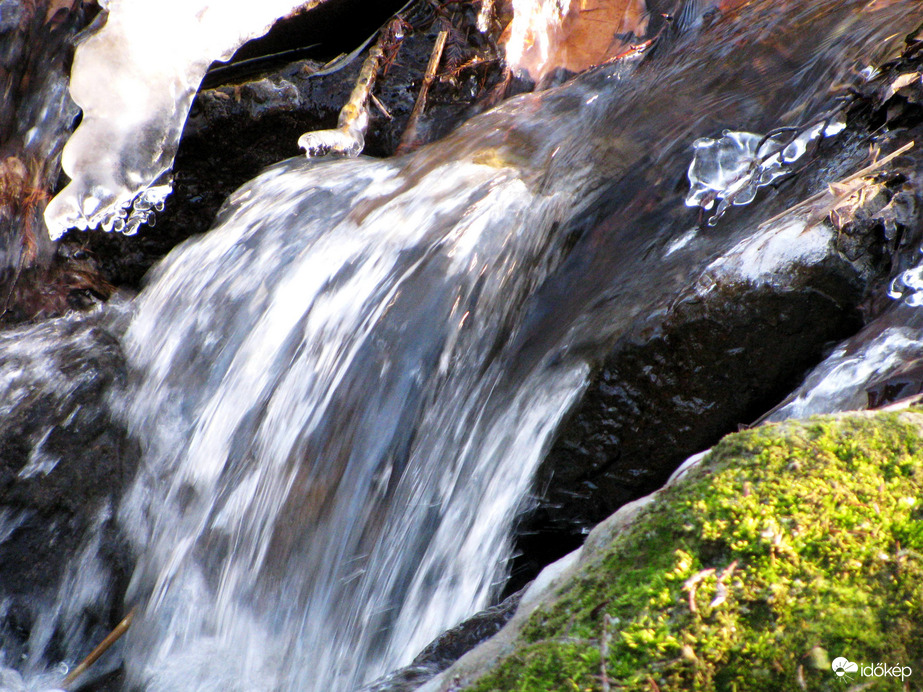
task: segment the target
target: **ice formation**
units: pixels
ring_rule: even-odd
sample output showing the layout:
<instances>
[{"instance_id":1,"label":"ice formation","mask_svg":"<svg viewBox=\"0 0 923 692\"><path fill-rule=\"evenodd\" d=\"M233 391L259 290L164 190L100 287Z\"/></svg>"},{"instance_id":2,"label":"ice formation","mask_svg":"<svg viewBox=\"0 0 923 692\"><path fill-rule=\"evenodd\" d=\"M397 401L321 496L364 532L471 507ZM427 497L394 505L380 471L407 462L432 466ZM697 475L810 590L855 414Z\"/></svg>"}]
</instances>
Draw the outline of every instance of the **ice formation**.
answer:
<instances>
[{"instance_id":1,"label":"ice formation","mask_svg":"<svg viewBox=\"0 0 923 692\"><path fill-rule=\"evenodd\" d=\"M184 122L201 79L213 60L227 60L242 43L266 33L277 18L320 4L323 0L159 0L100 0L108 15L104 28L77 47L71 78L71 96L84 112L81 123L63 151L62 166L72 182L50 202L44 214L51 239L57 239L70 227L84 229L101 225L105 230L132 233L151 217L151 209L161 205L171 189L169 174Z\"/></svg>"},{"instance_id":2,"label":"ice formation","mask_svg":"<svg viewBox=\"0 0 923 692\"><path fill-rule=\"evenodd\" d=\"M97 228L133 235L142 223L151 222L154 209L160 209L172 189L170 172L185 120L199 84L212 61L229 59L240 45L267 32L275 20L297 10L314 8L326 0L266 0L256 3L240 0L99 0L108 15L104 28L77 47L71 78L70 95L83 111L82 121L63 151L62 168L72 181L46 206L45 220L51 239L58 239L70 228ZM515 17L508 51L521 54L529 41L546 58L550 44L549 32L559 25L569 6L569 0L514 0Z\"/></svg>"},{"instance_id":3,"label":"ice formation","mask_svg":"<svg viewBox=\"0 0 923 692\"><path fill-rule=\"evenodd\" d=\"M753 201L759 188L770 184L791 171L791 165L802 158L813 141L840 133L846 126L841 122L829 122L823 121L801 130L793 137L785 139L780 136L764 136L747 132L725 131L719 139L701 138L693 143L694 156L687 172L691 190L685 201L686 205L710 210L718 204L709 222L712 226L731 205L746 205Z\"/></svg>"},{"instance_id":4,"label":"ice formation","mask_svg":"<svg viewBox=\"0 0 923 692\"><path fill-rule=\"evenodd\" d=\"M888 293L891 298L897 300L901 300L908 305L916 307L923 305L923 263L903 272L894 279L890 285Z\"/></svg>"}]
</instances>

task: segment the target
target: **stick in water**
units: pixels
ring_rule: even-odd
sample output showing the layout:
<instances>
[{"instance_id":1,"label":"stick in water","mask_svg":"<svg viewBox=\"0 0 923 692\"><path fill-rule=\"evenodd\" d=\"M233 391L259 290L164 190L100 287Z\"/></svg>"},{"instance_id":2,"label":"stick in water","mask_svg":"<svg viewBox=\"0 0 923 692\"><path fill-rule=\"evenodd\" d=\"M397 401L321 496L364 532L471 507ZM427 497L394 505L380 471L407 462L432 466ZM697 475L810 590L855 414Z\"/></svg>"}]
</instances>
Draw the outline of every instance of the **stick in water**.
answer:
<instances>
[{"instance_id":1,"label":"stick in water","mask_svg":"<svg viewBox=\"0 0 923 692\"><path fill-rule=\"evenodd\" d=\"M408 123L398 148L398 153L403 153L412 150L416 145L418 120L425 108L427 93L435 77L438 66L440 62L447 38L448 32L443 29L437 36L417 99L409 117Z\"/></svg>"},{"instance_id":2,"label":"stick in water","mask_svg":"<svg viewBox=\"0 0 923 692\"><path fill-rule=\"evenodd\" d=\"M123 635L128 629L133 619L136 609L132 609L126 616L81 663L72 670L63 681L63 686L67 687L75 681Z\"/></svg>"}]
</instances>

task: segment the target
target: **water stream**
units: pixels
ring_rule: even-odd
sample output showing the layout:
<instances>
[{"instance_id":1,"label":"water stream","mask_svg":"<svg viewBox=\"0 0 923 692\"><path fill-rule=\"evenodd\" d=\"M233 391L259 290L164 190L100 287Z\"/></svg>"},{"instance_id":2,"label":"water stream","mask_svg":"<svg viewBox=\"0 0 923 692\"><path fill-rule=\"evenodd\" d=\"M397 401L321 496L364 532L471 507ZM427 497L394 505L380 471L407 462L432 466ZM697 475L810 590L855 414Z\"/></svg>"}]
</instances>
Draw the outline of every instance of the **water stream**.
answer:
<instances>
[{"instance_id":1,"label":"water stream","mask_svg":"<svg viewBox=\"0 0 923 692\"><path fill-rule=\"evenodd\" d=\"M631 74L616 64L543 95L526 95L474 121L459 133L406 159L319 162L300 159L280 163L234 193L210 233L181 247L158 267L134 305L122 343L131 375L127 389L112 394L111 406L142 446L143 466L116 514L139 559L126 599L138 612L121 654L130 682L146 690L350 690L407 662L436 635L489 603L502 587L512 524L559 421L583 390L592 366L632 316L662 305L689 278L681 272L692 260L704 262L736 241L730 232L705 233L678 251L690 225L683 179L697 138L720 135L722 126L755 133L811 119L831 106L827 85L847 78L905 24L915 2L815 1L798 3L754 2L738 22L677 41L675 51ZM744 39L753 43L746 68L731 49Z\"/></svg>"},{"instance_id":2,"label":"water stream","mask_svg":"<svg viewBox=\"0 0 923 692\"><path fill-rule=\"evenodd\" d=\"M515 172L458 162L438 167L407 191L393 164L367 161L317 165L301 160L280 165L237 193L228 220L203 240L174 255L139 301L138 314L125 340L130 361L143 375L128 410L134 432L146 443L146 471L123 510L129 526L139 520L144 557L128 599L146 602L129 659L144 662L134 673L152 689L175 690L182 680L191 689L348 689L405 661L442 630L484 605L500 584L507 531L551 429L581 388L587 367L536 361L522 381L510 381L509 334L528 295L547 274L547 259L560 239L539 224L526 231L510 219L523 219L534 200Z\"/></svg>"}]
</instances>

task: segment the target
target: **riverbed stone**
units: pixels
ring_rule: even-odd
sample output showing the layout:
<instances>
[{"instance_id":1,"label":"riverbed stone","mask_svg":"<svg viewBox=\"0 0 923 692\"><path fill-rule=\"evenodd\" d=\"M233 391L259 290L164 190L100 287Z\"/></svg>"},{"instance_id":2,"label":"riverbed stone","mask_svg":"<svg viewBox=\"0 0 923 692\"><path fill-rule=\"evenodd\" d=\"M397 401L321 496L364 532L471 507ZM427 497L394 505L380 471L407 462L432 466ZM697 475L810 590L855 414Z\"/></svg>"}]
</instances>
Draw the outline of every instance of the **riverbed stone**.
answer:
<instances>
[{"instance_id":1,"label":"riverbed stone","mask_svg":"<svg viewBox=\"0 0 923 692\"><path fill-rule=\"evenodd\" d=\"M836 187L870 162L854 156L873 141L885 151L898 150L923 132L923 122L912 103L887 91L897 77L889 71L868 94L850 107L847 139L821 153L813 168L757 204L770 209L749 216L750 230L745 229L746 210L718 224L740 224L738 242L725 246L704 269L689 267L688 283L655 310L630 318L598 365L588 389L565 420L537 475L532 505L522 516L510 590L518 589L536 574L537 569L580 545L589 530L621 506L658 488L685 458L716 443L721 436L756 422L799 384L807 371L829 353L837 342L855 333L865 321L886 310L892 301L886 294L891 278L918 262L923 226L923 154L913 147L883 168L867 172L849 186ZM896 126L874 139L865 133L880 124L879 106L884 100ZM693 229L666 251L682 253L709 231ZM905 62L903 69L914 71L918 58ZM772 215L772 205L782 205L783 213ZM792 186L802 185L803 195L793 194ZM652 278L652 294L660 289Z\"/></svg>"}]
</instances>

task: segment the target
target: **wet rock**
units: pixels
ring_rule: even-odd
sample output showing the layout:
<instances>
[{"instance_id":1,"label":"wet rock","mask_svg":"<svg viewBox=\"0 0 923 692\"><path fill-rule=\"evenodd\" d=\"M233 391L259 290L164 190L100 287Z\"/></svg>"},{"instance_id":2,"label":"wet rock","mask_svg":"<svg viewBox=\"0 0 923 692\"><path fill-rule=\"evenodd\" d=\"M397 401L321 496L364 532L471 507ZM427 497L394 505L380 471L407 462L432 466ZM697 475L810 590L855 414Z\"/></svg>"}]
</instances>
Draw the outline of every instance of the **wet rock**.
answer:
<instances>
[{"instance_id":1,"label":"wet rock","mask_svg":"<svg viewBox=\"0 0 923 692\"><path fill-rule=\"evenodd\" d=\"M911 149L882 169L853 176L870 162L855 157L877 120L874 108L857 103L850 111L851 140L826 150L809 169L757 203L766 210L744 230L748 211L738 210L721 224L738 225L746 240L716 248L717 256L707 268L657 308L618 324L617 339L602 361L586 393L565 422L539 472L535 488L536 503L520 525L510 590L518 588L544 565L578 546L591 528L622 505L658 488L683 459L714 444L721 436L752 423L798 385L806 371L826 355L834 343L858 331L863 316L883 311L891 300L886 295L889 279L917 262L923 230L923 153ZM919 133L923 119L903 119L901 127L890 129L877 140L884 151L899 149ZM708 231L690 231L665 250L681 255L693 245L708 242ZM885 382L867 384L874 398L887 399L914 386ZM617 280L625 284L633 280L632 268L625 268ZM875 97L879 103L886 84L883 77ZM777 204L785 211L775 215L771 207ZM901 376L912 379L913 367Z\"/></svg>"},{"instance_id":2,"label":"wet rock","mask_svg":"<svg viewBox=\"0 0 923 692\"><path fill-rule=\"evenodd\" d=\"M392 673L380 680L363 687L361 692L411 692L444 670L473 648L498 632L513 616L519 606L524 590L520 590L504 599L501 603L478 613L442 634L422 651L408 666Z\"/></svg>"},{"instance_id":3,"label":"wet rock","mask_svg":"<svg viewBox=\"0 0 923 692\"><path fill-rule=\"evenodd\" d=\"M830 233L825 253L816 264L793 263L779 268L772 282L747 281L727 269L739 256L732 252L715 262L690 289L682 292L665 312L637 322L634 333L623 337L608 355L583 398L564 425L538 474L539 504L520 529L519 548L529 559L546 562L579 545L588 530L622 505L659 487L684 458L715 443L721 436L752 420L797 384L804 371L823 356L826 345L851 334L862 325L857 307L863 295L862 273L837 253ZM534 576L527 560L520 560L513 570L521 570L521 580Z\"/></svg>"},{"instance_id":4,"label":"wet rock","mask_svg":"<svg viewBox=\"0 0 923 692\"><path fill-rule=\"evenodd\" d=\"M67 302L67 289L44 302L39 294L50 293L43 284L45 272L54 261L55 249L45 230L42 214L60 173L60 152L79 112L67 93L67 66L76 34L89 23L98 10L95 4L74 0L70 2L21 2L6 0L0 3L0 113L0 317L6 321L33 318L46 311L58 300Z\"/></svg>"},{"instance_id":5,"label":"wet rock","mask_svg":"<svg viewBox=\"0 0 923 692\"><path fill-rule=\"evenodd\" d=\"M821 363L808 374L803 383L782 402L765 416L765 420L776 421L826 413L882 407L914 395L923 391L923 341L920 337L923 326L923 308L897 303L857 334L843 342Z\"/></svg>"},{"instance_id":6,"label":"wet rock","mask_svg":"<svg viewBox=\"0 0 923 692\"><path fill-rule=\"evenodd\" d=\"M99 311L86 315L75 315L0 333L0 563L0 634L7 656L38 660L44 652L56 658L76 657L85 639L100 640L120 618L118 610L131 560L114 528L114 510L120 493L134 473L140 454L122 426L110 416L107 398L113 388L121 385L127 373L111 317ZM56 595L65 591L75 594L67 632L48 629Z\"/></svg>"}]
</instances>

